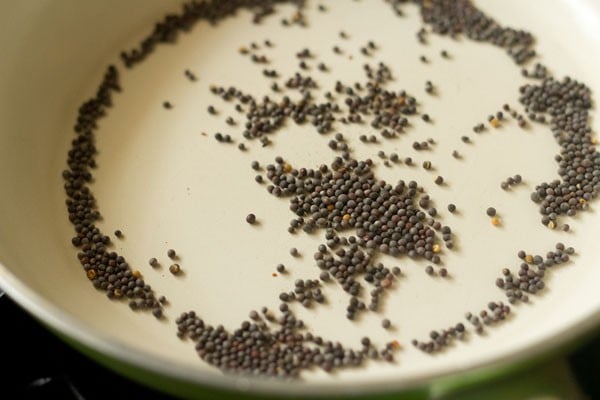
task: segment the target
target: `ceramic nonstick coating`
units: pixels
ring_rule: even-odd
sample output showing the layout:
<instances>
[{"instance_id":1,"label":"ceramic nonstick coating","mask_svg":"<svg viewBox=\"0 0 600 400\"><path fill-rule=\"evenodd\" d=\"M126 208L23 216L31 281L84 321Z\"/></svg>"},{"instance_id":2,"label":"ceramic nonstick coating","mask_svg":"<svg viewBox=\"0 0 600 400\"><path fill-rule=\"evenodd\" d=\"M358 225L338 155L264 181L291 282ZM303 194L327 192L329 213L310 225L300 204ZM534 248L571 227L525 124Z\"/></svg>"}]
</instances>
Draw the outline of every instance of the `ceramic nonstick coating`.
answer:
<instances>
[{"instance_id":1,"label":"ceramic nonstick coating","mask_svg":"<svg viewBox=\"0 0 600 400\"><path fill-rule=\"evenodd\" d=\"M384 1L326 2L328 12L319 12L312 0L308 5L309 28L282 28L279 14L253 26L250 13L242 12L214 27L201 23L172 46L163 46L135 69L125 70L117 57L120 51L137 43L165 13L178 9L175 4L158 1L14 2L0 5L3 61L0 65L0 181L4 190L0 200L0 286L39 319L74 340L108 356L169 377L197 384L242 388L250 392L334 394L396 391L484 367L505 366L550 350L594 327L600 318L598 250L600 223L596 202L577 217L565 219L572 231L548 230L539 224L538 206L528 199L536 184L558 176L554 155L560 150L546 125L534 124L522 131L513 120L477 136L471 128L507 103L519 108L518 89L525 81L520 70L501 49L467 40L429 35L427 47L419 44L414 36L422 24L416 6L404 6L405 17L397 18ZM357 138L367 127L339 127L359 157L376 159L376 175L390 182L415 179L432 195L443 221L456 233L456 249L443 252L450 279L432 278L424 272L425 262L406 258L380 257L387 266L401 265L403 276L386 296L379 313L366 313L353 323L344 318L347 296L336 283L324 286L328 304L310 309L293 306L312 331L355 348L365 334L380 345L395 339L403 346L393 364L369 362L365 367L329 375L318 370L305 374L300 381L285 383L225 376L199 359L191 342L178 340L174 320L182 311L195 310L208 322L234 329L254 308L278 306L278 293L291 287L295 279L319 277L312 256L324 233L289 235L286 229L293 216L285 199L274 198L255 182L251 161L270 162L279 154L295 166L315 167L333 160L327 137L317 134L311 127L292 124L273 136L273 147L251 143L247 152L216 142L211 136L219 130L241 138L241 130L229 127L224 121L234 108L211 94L210 85L236 86L258 97L271 93L261 68L239 54L239 47L271 39L271 66L289 75L297 70L296 52L307 46L330 67L330 73L311 72L324 88L338 81L363 80L362 63L384 61L396 77L389 87L414 93L433 119L431 124L414 117L413 125L401 139L364 146ZM123 88L97 133L98 167L92 187L104 218L99 225L108 234L120 228L125 237L113 240L117 249L171 305L165 308L166 319L158 323L149 313L133 313L125 303L111 301L93 289L76 259L65 209L62 176L78 105L93 94L106 65L117 63ZM501 23L533 32L539 57L557 78L568 75L599 90L600 7L592 1L510 1L478 5ZM545 255L559 241L577 249L572 261L551 271L544 289L527 304L516 306L507 321L433 356L412 347L409 341L463 320L465 311L477 312L493 300L506 300L494 283L502 268L518 268L517 250ZM431 158L436 173L406 166L386 167L377 158L378 150L412 157L417 164ZM167 271L167 249L176 248L184 274L176 278ZM500 189L501 180L520 173L525 183L507 192ZM410 144L432 137L436 143L433 151L414 152ZM493 228L484 210L493 205L502 216L503 226ZM361 55L359 49L372 39L379 49L368 59ZM428 79L437 86L437 96L428 96L423 89ZM289 274L272 277L278 263L285 263ZM262 223L250 227L244 220L251 211ZM148 265L149 257L158 257L164 266L155 270ZM205 112L209 104L219 109L219 118ZM183 74L189 68L199 79L192 83ZM335 44L345 49L343 58L331 52ZM393 329L383 330L381 319L390 318ZM460 212L451 215L445 208L450 201ZM445 176L445 186L433 183L437 174ZM295 246L303 256L294 258L288 252ZM454 149L464 155L459 161L450 156ZM460 140L463 134L473 138L469 145ZM339 39L339 30L347 31L349 39ZM170 111L163 108L164 100L174 104ZM592 130L599 129L592 110ZM447 60L439 55L443 49L452 56ZM431 61L423 65L421 54Z\"/></svg>"}]
</instances>

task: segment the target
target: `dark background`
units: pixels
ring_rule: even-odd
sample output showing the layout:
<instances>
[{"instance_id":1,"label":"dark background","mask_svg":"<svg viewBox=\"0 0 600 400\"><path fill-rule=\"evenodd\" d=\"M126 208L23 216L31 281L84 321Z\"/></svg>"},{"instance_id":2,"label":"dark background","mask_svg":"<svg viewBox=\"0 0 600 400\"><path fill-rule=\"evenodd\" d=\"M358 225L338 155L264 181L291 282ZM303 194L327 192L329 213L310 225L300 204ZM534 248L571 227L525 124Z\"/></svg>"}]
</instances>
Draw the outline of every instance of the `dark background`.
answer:
<instances>
[{"instance_id":1,"label":"dark background","mask_svg":"<svg viewBox=\"0 0 600 400\"><path fill-rule=\"evenodd\" d=\"M0 309L2 340L2 358L1 393L9 393L8 397L0 394L0 398L13 399L50 399L73 400L112 399L171 399L173 398L143 387L124 378L100 366L72 349L42 327L5 295L0 298ZM600 399L600 338L596 338L568 356L568 364L582 393L592 399Z\"/></svg>"}]
</instances>

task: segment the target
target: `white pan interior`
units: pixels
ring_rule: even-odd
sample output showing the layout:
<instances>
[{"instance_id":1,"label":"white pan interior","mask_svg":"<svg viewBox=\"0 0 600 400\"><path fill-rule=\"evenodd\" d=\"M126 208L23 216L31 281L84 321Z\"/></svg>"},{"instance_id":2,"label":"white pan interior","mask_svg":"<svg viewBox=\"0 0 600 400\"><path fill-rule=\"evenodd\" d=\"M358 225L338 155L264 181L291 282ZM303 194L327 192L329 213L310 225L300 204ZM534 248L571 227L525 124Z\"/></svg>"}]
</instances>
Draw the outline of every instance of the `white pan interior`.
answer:
<instances>
[{"instance_id":1,"label":"white pan interior","mask_svg":"<svg viewBox=\"0 0 600 400\"><path fill-rule=\"evenodd\" d=\"M433 117L433 125L414 118L414 127L400 139L366 147L358 142L359 129L339 127L360 156L376 159L378 150L412 157L419 164L429 157L448 183L441 187L434 184L435 173L404 166L375 168L378 176L389 181L416 179L435 198L442 222L454 227L458 248L443 254L451 279L431 278L424 271L425 262L381 257L386 266L401 265L404 275L382 302L382 312L365 314L353 323L344 318L348 297L336 283L324 286L328 304L308 311L295 304L294 310L314 332L358 349L360 338L368 334L379 345L397 339L403 347L393 364L368 362L366 367L330 375L317 371L305 374L302 381L286 384L287 391L340 390L396 388L459 371L539 353L586 330L598 321L600 309L598 241L600 226L597 201L570 223L572 232L545 229L529 196L535 184L555 178L557 167L553 158L559 149L547 127L535 124L523 132L514 120L478 136L470 128L506 103L519 107L518 88L525 80L505 52L494 46L430 35L430 45L421 47L414 36L421 24L416 6L405 6L405 18L396 18L385 1L308 2L310 29L281 27L279 15L253 26L250 14L243 12L213 27L201 22L175 46L162 46L142 64L127 72L119 62L123 90L98 131L98 167L92 187L104 218L100 226L108 233L121 228L125 239L115 241L116 247L158 292L168 297L167 320L158 323L149 313L133 313L125 303L110 301L94 290L78 263L71 242L72 228L67 219L61 180L78 105L92 95L107 64L118 62L119 52L136 44L166 12L177 10L177 4L155 0L85 2L65 0L7 2L0 4L2 62L0 66L0 221L0 283L6 291L45 321L94 348L164 373L206 383L230 383L221 373L198 359L191 342L178 340L174 320L180 312L195 309L207 322L234 330L253 308L278 306L277 294L292 287L295 278L318 278L318 270L311 258L324 233L288 235L287 224L293 217L286 199L276 199L255 183L250 161L270 162L279 154L296 166L314 167L333 160L325 138L311 128L292 125L274 136L271 149L252 142L247 153L216 142L211 135L218 130L240 139L241 129L226 126L225 115L235 115L233 107L209 93L210 84L233 85L259 97L270 92L260 68L238 53L237 48L269 38L276 46L269 51L274 67L288 74L296 71L296 52L307 46L332 68L332 74L316 74L325 88L335 82L363 80L362 63L385 60L396 78L390 87L414 93ZM512 0L477 4L503 24L532 31L538 40L539 59L558 77L569 75L600 91L600 6L591 0L545 2ZM508 321L434 356L425 354L409 345L412 338L425 339L430 331L462 321L465 311L480 311L489 301L506 299L493 283L503 267L518 268L517 250L545 255L559 241L578 250L571 263L553 269L546 280L547 288L525 305L515 306ZM184 275L176 278L167 272L169 247L178 250ZM499 181L519 172L526 183L506 193L500 189ZM434 152L415 153L410 144L431 137L437 141ZM493 228L484 212L493 205L503 216L503 227ZM371 59L362 58L358 49L371 39L381 47ZM426 79L435 83L440 94L432 98L423 92ZM253 228L244 221L250 211L257 215L262 224ZM271 277L278 262L287 265L289 274ZM336 57L330 49L337 44L354 57ZM149 257L158 257L164 267L154 271L148 264ZM190 69L199 77L194 84L184 78L183 70ZM219 118L209 116L205 109L211 104L221 111ZM393 330L380 328L384 316L392 320ZM453 216L445 210L450 201L461 211ZM456 148L465 156L459 162L449 155ZM319 2L329 6L326 14L315 11ZM296 246L303 256L295 259L288 254ZM351 34L348 41L338 39L340 29ZM459 139L465 133L474 140L469 146ZM421 53L432 61L427 66L418 61ZM440 58L442 48L451 54L450 61ZM175 106L171 111L161 107L166 99ZM600 123L592 111L594 132ZM251 381L250 386L274 385Z\"/></svg>"}]
</instances>

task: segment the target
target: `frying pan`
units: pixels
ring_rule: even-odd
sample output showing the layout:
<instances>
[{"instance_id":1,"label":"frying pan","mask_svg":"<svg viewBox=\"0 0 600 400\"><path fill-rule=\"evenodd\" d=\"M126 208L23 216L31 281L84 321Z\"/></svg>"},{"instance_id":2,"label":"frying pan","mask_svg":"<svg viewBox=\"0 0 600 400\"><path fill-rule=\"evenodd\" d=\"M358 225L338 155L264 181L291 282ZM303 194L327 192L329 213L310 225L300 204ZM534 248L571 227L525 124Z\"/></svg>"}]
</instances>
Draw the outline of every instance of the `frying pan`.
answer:
<instances>
[{"instance_id":1,"label":"frying pan","mask_svg":"<svg viewBox=\"0 0 600 400\"><path fill-rule=\"evenodd\" d=\"M428 46L420 46L414 37L420 26L417 8L407 4L404 18L395 17L385 2L327 2L327 13L316 12L316 3L309 2L310 29L282 28L276 15L255 26L245 11L213 27L201 22L173 46L162 46L135 69L125 70L117 57L121 50L134 46L165 13L178 10L179 2L144 0L88 2L63 0L6 2L0 4L2 59L0 66L0 182L4 190L0 200L0 288L66 341L107 365L147 384L185 396L255 396L304 397L428 395L430 388L479 380L550 353L597 327L600 317L598 250L600 219L595 201L585 213L568 220L571 232L545 230L529 195L537 183L554 179L557 168L553 158L559 149L547 127L536 123L523 132L513 122L475 137L470 128L507 103L518 108L518 87L526 81L504 52L489 45L430 35ZM274 146L265 149L253 142L246 153L217 143L211 135L220 130L239 138L241 133L222 121L234 110L209 93L210 84L234 85L259 97L270 92L260 70L238 54L237 48L268 39L274 42L273 63L283 71L296 71L295 52L308 46L329 64L333 73L319 78L324 86L336 80L353 81L362 77L359 47L373 39L380 49L372 61L386 61L396 76L391 86L414 93L433 118L433 125L415 119L413 128L400 140L364 147L357 141L358 127L343 131L359 157L376 159L379 149L425 160L409 146L415 140L436 139L431 156L436 174L404 166L386 168L377 161L376 174L387 181L417 179L433 197L444 221L456 231L457 249L443 253L450 279L428 277L422 261L381 257L382 263L402 266L403 276L385 299L383 309L352 322L345 320L346 294L335 284L326 285L327 305L311 309L293 308L312 331L355 348L366 334L379 344L398 339L402 346L393 364L370 362L366 367L331 374L313 370L292 383L224 374L198 359L191 342L178 340L174 320L182 311L195 310L208 322L234 329L254 309L277 306L277 293L290 288L296 278L315 278L319 275L310 257L323 238L323 233L290 235L285 230L291 217L286 200L270 196L255 181L250 161L270 162L279 154L296 166L314 167L332 160L327 140L306 127L293 125L274 136ZM115 249L143 274L145 280L170 300L162 322L147 313L131 311L124 302L110 301L92 287L77 261L65 208L61 177L79 104L92 95L107 65L114 63L120 69L123 90L98 131L98 167L92 187L104 217L99 226L107 233L122 229L123 239L114 239ZM558 77L568 75L600 90L600 5L593 1L509 1L480 3L481 8L503 24L530 30L536 37L539 59ZM515 306L508 320L432 356L410 346L411 338L425 339L431 329L441 329L462 320L465 311L478 312L491 300L506 300L493 283L503 267L518 268L517 250L543 255L559 241L577 249L572 261L551 271L546 288L524 305ZM184 274L175 278L167 271L169 247L177 249ZM524 184L506 193L499 188L500 181L517 173L523 175ZM494 205L503 217L502 227L492 227L484 209ZM423 90L426 79L435 82L439 95L428 97ZM290 273L273 278L271 273L279 262L285 263ZM252 211L262 223L252 228L243 219ZM191 83L182 75L185 68L196 72L199 81ZM344 47L346 56L335 58L330 48L337 44ZM221 117L209 117L205 108L214 103ZM162 267L155 270L148 266L149 257L158 257ZM459 207L456 216L444 211L450 201ZM439 188L432 179L443 174L447 184ZM381 329L384 316L392 320L392 330ZM456 148L465 156L458 162L449 155ZM300 258L289 257L291 246L300 249ZM342 43L338 31L348 31L350 39ZM426 55L432 63L423 66L418 56ZM592 111L592 128L598 132L598 120ZM473 136L470 145L459 140L465 134ZM450 52L450 60L440 58L441 49ZM165 100L175 105L170 111L161 106Z\"/></svg>"}]
</instances>

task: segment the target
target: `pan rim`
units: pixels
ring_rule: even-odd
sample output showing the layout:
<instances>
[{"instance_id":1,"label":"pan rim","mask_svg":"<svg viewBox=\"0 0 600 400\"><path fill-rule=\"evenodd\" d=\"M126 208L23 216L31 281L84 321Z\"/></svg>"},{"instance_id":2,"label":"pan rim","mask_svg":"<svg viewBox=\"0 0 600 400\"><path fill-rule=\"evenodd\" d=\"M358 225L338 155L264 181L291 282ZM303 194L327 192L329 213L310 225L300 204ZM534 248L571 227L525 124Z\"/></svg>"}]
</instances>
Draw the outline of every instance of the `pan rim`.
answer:
<instances>
[{"instance_id":1,"label":"pan rim","mask_svg":"<svg viewBox=\"0 0 600 400\"><path fill-rule=\"evenodd\" d=\"M587 309L585 314L567 324L562 324L554 330L542 335L529 346L512 347L509 352L461 365L455 369L448 368L431 372L425 372L414 379L405 378L393 380L388 377L376 379L361 384L353 383L341 385L336 381L314 384L303 382L282 382L274 380L255 379L189 369L164 357L153 355L130 346L94 328L84 321L75 317L66 310L59 307L50 297L41 295L0 262L0 288L25 310L44 324L74 340L100 353L138 368L195 385L256 395L299 396L307 397L318 396L351 395L356 396L374 394L398 393L421 388L439 381L466 379L470 376L507 369L513 370L516 366L552 353L600 327L600 305ZM10 264L18 269L18 263Z\"/></svg>"},{"instance_id":2,"label":"pan rim","mask_svg":"<svg viewBox=\"0 0 600 400\"><path fill-rule=\"evenodd\" d=\"M288 397L301 395L302 397L348 395L352 396L399 393L422 388L437 382L467 379L469 375L505 370L538 358L571 343L600 326L600 307L576 322L565 326L551 334L546 334L532 345L515 348L499 357L493 357L451 370L424 374L412 379L403 378L393 382L388 378L373 380L367 383L341 385L335 381L316 384L308 384L302 381L294 382L259 379L225 374L221 375L190 370L163 357L152 355L107 336L53 304L50 300L37 293L29 286L13 274L4 264L0 263L0 288L13 300L37 319L60 333L92 350L133 367L190 384L228 391L235 391L250 395L272 395Z\"/></svg>"}]
</instances>

